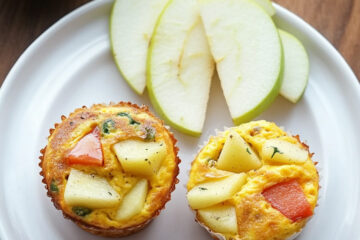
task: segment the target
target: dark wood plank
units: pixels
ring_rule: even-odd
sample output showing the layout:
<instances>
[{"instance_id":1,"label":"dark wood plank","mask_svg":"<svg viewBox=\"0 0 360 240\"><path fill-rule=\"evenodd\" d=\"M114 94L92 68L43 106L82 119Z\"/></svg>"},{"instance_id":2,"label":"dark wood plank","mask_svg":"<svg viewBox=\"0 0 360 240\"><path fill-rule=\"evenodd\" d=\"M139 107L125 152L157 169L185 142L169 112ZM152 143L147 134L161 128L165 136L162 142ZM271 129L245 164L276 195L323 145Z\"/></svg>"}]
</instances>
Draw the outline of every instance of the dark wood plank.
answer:
<instances>
[{"instance_id":1,"label":"dark wood plank","mask_svg":"<svg viewBox=\"0 0 360 240\"><path fill-rule=\"evenodd\" d=\"M304 0L275 0L273 1L285 7L299 16L309 23L325 36L340 52L342 54L357 76L357 77L360 82L360 0L310 0L312 1Z\"/></svg>"},{"instance_id":2,"label":"dark wood plank","mask_svg":"<svg viewBox=\"0 0 360 240\"><path fill-rule=\"evenodd\" d=\"M0 57L1 61L0 66L0 86L11 68L23 51L43 32L59 19L74 9L89 1L90 0L10 0L0 0Z\"/></svg>"},{"instance_id":3,"label":"dark wood plank","mask_svg":"<svg viewBox=\"0 0 360 240\"><path fill-rule=\"evenodd\" d=\"M17 0L0 0L0 86L11 68L23 51L44 31L64 15L76 8L89 1L89 0ZM341 52L351 66L358 78L360 79L360 0L273 0L276 2L294 12L316 28L329 39L332 44Z\"/></svg>"},{"instance_id":4,"label":"dark wood plank","mask_svg":"<svg viewBox=\"0 0 360 240\"><path fill-rule=\"evenodd\" d=\"M355 0L353 4L349 19L342 36L337 46L340 52L341 52L352 68L357 76L360 83L360 0Z\"/></svg>"}]
</instances>

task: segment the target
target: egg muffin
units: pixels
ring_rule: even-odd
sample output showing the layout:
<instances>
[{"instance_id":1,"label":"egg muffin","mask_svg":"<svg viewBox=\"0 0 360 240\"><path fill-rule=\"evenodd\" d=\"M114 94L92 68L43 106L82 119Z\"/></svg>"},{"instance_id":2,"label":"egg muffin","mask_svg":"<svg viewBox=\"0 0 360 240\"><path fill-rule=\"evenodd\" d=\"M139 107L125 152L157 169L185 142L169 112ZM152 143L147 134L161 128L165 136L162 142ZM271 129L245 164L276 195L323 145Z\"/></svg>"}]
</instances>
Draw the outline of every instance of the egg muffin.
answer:
<instances>
[{"instance_id":1,"label":"egg muffin","mask_svg":"<svg viewBox=\"0 0 360 240\"><path fill-rule=\"evenodd\" d=\"M189 179L187 186L188 191L187 196L190 207L196 212L196 220L211 233L215 239L248 240L280 240L291 239L299 233L313 214L317 203L319 186L319 177L308 146L300 141L299 136L291 136L273 123L262 120L247 123L226 130L211 138L208 142L199 152L192 164Z\"/></svg>"},{"instance_id":2,"label":"egg muffin","mask_svg":"<svg viewBox=\"0 0 360 240\"><path fill-rule=\"evenodd\" d=\"M85 107L76 110L68 117L62 116L62 121L50 130L47 146L41 150L40 163L41 173L48 194L57 209L61 210L65 218L69 218L84 230L94 234L110 237L119 237L128 235L138 231L146 226L164 207L166 202L170 200L170 195L178 181L177 176L179 172L178 165L180 161L177 155L178 151L175 138L162 121L149 112L147 107L142 107L129 103L121 102L117 104L97 104L89 108Z\"/></svg>"}]
</instances>

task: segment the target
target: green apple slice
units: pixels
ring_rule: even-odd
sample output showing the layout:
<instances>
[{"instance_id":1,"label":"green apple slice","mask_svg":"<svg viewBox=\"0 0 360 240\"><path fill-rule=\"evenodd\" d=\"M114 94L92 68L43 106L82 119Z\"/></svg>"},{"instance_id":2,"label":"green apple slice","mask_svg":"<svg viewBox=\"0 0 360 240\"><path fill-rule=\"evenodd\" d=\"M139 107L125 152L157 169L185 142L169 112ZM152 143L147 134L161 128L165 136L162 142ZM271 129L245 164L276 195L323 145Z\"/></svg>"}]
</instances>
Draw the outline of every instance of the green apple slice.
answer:
<instances>
[{"instance_id":1,"label":"green apple slice","mask_svg":"<svg viewBox=\"0 0 360 240\"><path fill-rule=\"evenodd\" d=\"M161 12L169 1L170 0L116 0L113 6L110 21L110 37L114 59L118 67L124 78L132 88L135 91L139 94L143 93L146 83L146 61L149 43L157 20Z\"/></svg>"},{"instance_id":2,"label":"green apple slice","mask_svg":"<svg viewBox=\"0 0 360 240\"><path fill-rule=\"evenodd\" d=\"M300 41L296 37L285 31L279 29L279 33L281 38L284 54L284 71L282 84L280 90L280 94L284 97L290 101L294 103L298 102L301 98L306 88L308 80L309 72L309 59L306 51L304 47Z\"/></svg>"},{"instance_id":3,"label":"green apple slice","mask_svg":"<svg viewBox=\"0 0 360 240\"><path fill-rule=\"evenodd\" d=\"M203 209L199 209L197 212L200 219L202 221L212 230L216 232L223 233L230 233L235 235L238 233L237 226L237 220L235 207L226 205L218 205L216 206L215 206Z\"/></svg>"},{"instance_id":4,"label":"green apple slice","mask_svg":"<svg viewBox=\"0 0 360 240\"><path fill-rule=\"evenodd\" d=\"M275 15L276 11L272 4L273 3L269 0L252 0L255 2L263 8L267 13L268 14L271 16Z\"/></svg>"},{"instance_id":5,"label":"green apple slice","mask_svg":"<svg viewBox=\"0 0 360 240\"><path fill-rule=\"evenodd\" d=\"M75 169L71 169L67 183L65 188L64 197L65 203L72 206L77 206L93 208L110 208L115 206L119 203L121 198L119 194L112 188L105 178L95 175L88 174L81 171Z\"/></svg>"},{"instance_id":6,"label":"green apple slice","mask_svg":"<svg viewBox=\"0 0 360 240\"><path fill-rule=\"evenodd\" d=\"M162 142L145 142L131 139L129 140L122 141L113 145L113 150L121 164L124 171L135 175L139 175L151 178L155 174L156 174L161 165L162 161L166 157L167 151L166 145Z\"/></svg>"},{"instance_id":7,"label":"green apple slice","mask_svg":"<svg viewBox=\"0 0 360 240\"><path fill-rule=\"evenodd\" d=\"M147 85L151 101L156 110L166 122L176 129L185 133L196 136L200 135L203 127L209 95L211 79L214 71L214 64L199 14L197 0L173 0L164 11L160 17L154 31L148 55L147 80Z\"/></svg>"},{"instance_id":8,"label":"green apple slice","mask_svg":"<svg viewBox=\"0 0 360 240\"><path fill-rule=\"evenodd\" d=\"M270 139L265 142L262 148L262 152L261 154L264 161L272 163L289 164L303 164L307 160L309 155L308 151L295 144L293 144L284 140L276 139Z\"/></svg>"},{"instance_id":9,"label":"green apple slice","mask_svg":"<svg viewBox=\"0 0 360 240\"><path fill-rule=\"evenodd\" d=\"M121 221L129 219L139 213L140 213L144 206L144 205L148 191L148 183L146 179L140 179L136 184L125 196L120 205L117 211L116 219Z\"/></svg>"},{"instance_id":10,"label":"green apple slice","mask_svg":"<svg viewBox=\"0 0 360 240\"><path fill-rule=\"evenodd\" d=\"M187 198L190 205L192 209L208 208L206 207L212 206L219 203L231 198L235 193L239 191L246 182L247 177L245 173L238 174L234 174L227 177L219 180L202 183L195 186L187 193Z\"/></svg>"},{"instance_id":11,"label":"green apple slice","mask_svg":"<svg viewBox=\"0 0 360 240\"><path fill-rule=\"evenodd\" d=\"M282 63L282 48L278 32L271 18L260 6L249 0L200 0L200 11L212 54L215 60L217 69L225 97L232 117L235 124L239 124L250 120L257 116L269 106L278 94L281 83Z\"/></svg>"},{"instance_id":12,"label":"green apple slice","mask_svg":"<svg viewBox=\"0 0 360 240\"><path fill-rule=\"evenodd\" d=\"M223 148L221 152L218 160L215 166L219 169L238 173L243 172L247 172L251 170L260 168L262 164L256 153L252 149L249 145L236 131L232 130L227 137Z\"/></svg>"}]
</instances>

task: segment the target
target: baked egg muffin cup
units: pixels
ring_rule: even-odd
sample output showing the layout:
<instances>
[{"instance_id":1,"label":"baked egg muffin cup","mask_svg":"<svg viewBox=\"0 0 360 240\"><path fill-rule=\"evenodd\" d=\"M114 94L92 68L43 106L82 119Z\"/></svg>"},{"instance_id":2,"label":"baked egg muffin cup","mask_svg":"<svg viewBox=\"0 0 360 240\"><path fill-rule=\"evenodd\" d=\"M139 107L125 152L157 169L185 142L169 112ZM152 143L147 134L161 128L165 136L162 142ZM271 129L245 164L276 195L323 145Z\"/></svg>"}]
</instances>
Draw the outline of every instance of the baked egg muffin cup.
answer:
<instances>
[{"instance_id":1,"label":"baked egg muffin cup","mask_svg":"<svg viewBox=\"0 0 360 240\"><path fill-rule=\"evenodd\" d=\"M317 163L312 161L313 153L309 153L309 146L300 141L299 135L293 136L271 122L261 120L247 123L218 132L216 136L211 136L207 143L201 148L192 163L187 186L187 196L190 207L195 214L195 220L210 233L214 239L229 240L253 240L262 239L273 240L277 239L290 240L295 239L300 233L308 221L313 215L317 203L319 191L319 175L316 167ZM296 202L293 206L290 202Z\"/></svg>"},{"instance_id":2,"label":"baked egg muffin cup","mask_svg":"<svg viewBox=\"0 0 360 240\"><path fill-rule=\"evenodd\" d=\"M84 230L93 234L108 237L123 237L139 231L149 224L160 212L171 198L171 192L175 191L175 186L178 182L179 165L178 149L175 145L177 141L164 122L153 115L146 106L138 106L129 102L119 102L121 103L95 104L89 108L84 107L77 109L67 117L61 116L61 123L56 123L54 128L50 129L47 146L41 150L40 163L42 181L45 185L48 195L56 208L62 211L64 217L71 220ZM122 207L126 201L133 202L139 196L143 197L143 202L135 201L134 205L142 206L131 212L128 207ZM144 152L145 157L140 160L138 155Z\"/></svg>"}]
</instances>

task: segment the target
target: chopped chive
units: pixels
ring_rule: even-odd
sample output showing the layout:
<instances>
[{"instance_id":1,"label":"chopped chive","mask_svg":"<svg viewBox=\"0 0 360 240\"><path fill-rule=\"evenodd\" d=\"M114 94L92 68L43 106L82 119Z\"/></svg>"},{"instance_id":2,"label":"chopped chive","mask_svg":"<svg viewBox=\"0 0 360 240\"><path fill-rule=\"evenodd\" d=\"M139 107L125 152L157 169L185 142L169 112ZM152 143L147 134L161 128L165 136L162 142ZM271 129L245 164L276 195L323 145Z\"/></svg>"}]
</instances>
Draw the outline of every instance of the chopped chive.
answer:
<instances>
[{"instance_id":1,"label":"chopped chive","mask_svg":"<svg viewBox=\"0 0 360 240\"><path fill-rule=\"evenodd\" d=\"M72 208L72 211L77 215L83 217L91 213L92 211L91 209L84 207L78 207L76 206Z\"/></svg>"},{"instance_id":2,"label":"chopped chive","mask_svg":"<svg viewBox=\"0 0 360 240\"><path fill-rule=\"evenodd\" d=\"M50 186L50 191L57 193L59 192L58 186L57 185L54 180L52 180Z\"/></svg>"},{"instance_id":3,"label":"chopped chive","mask_svg":"<svg viewBox=\"0 0 360 240\"><path fill-rule=\"evenodd\" d=\"M104 121L102 125L102 131L104 134L108 134L115 129L115 123L112 119L108 119Z\"/></svg>"},{"instance_id":4,"label":"chopped chive","mask_svg":"<svg viewBox=\"0 0 360 240\"><path fill-rule=\"evenodd\" d=\"M135 121L130 115L130 114L125 112L121 112L116 115L123 117L127 117L129 120L129 124L133 125L137 124L135 125L140 125L140 122Z\"/></svg>"},{"instance_id":5,"label":"chopped chive","mask_svg":"<svg viewBox=\"0 0 360 240\"><path fill-rule=\"evenodd\" d=\"M273 156L277 153L282 154L284 153L280 151L277 147L271 146L274 150L273 154L272 154L271 158L273 158Z\"/></svg>"},{"instance_id":6,"label":"chopped chive","mask_svg":"<svg viewBox=\"0 0 360 240\"><path fill-rule=\"evenodd\" d=\"M207 165L210 167L214 167L216 165L216 161L213 159L209 158L207 161Z\"/></svg>"},{"instance_id":7,"label":"chopped chive","mask_svg":"<svg viewBox=\"0 0 360 240\"><path fill-rule=\"evenodd\" d=\"M149 141L153 141L155 138L155 136L156 132L154 128L150 127L145 127L146 135L145 140Z\"/></svg>"},{"instance_id":8,"label":"chopped chive","mask_svg":"<svg viewBox=\"0 0 360 240\"><path fill-rule=\"evenodd\" d=\"M250 153L249 148L246 148L246 151L249 152L247 153L251 155L251 151Z\"/></svg>"}]
</instances>

